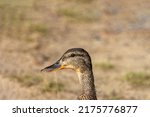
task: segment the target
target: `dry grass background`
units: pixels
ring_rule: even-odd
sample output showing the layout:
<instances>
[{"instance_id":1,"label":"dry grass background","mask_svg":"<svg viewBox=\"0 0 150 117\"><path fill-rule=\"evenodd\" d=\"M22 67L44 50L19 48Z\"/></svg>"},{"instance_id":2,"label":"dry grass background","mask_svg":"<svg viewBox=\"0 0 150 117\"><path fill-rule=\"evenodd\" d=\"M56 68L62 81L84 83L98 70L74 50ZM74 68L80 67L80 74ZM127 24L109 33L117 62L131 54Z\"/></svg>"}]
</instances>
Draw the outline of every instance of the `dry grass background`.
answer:
<instances>
[{"instance_id":1,"label":"dry grass background","mask_svg":"<svg viewBox=\"0 0 150 117\"><path fill-rule=\"evenodd\" d=\"M53 72L48 74L40 72L40 69L56 61L68 48L79 47L86 49L90 54L92 58L96 86L98 99L150 99L150 30L150 5L149 0L112 0L114 1L106 0L30 0L0 0L0 80L0 99L75 99L80 89L77 76L73 71L67 70Z\"/></svg>"}]
</instances>

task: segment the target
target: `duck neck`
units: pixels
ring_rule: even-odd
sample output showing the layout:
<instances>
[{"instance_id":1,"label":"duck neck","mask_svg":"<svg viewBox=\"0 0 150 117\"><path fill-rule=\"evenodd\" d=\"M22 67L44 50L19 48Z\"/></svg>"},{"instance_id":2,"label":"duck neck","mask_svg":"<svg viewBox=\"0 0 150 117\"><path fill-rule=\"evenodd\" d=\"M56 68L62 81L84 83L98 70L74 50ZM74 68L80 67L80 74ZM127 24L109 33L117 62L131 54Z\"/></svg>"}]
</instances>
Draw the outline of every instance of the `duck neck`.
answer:
<instances>
[{"instance_id":1,"label":"duck neck","mask_svg":"<svg viewBox=\"0 0 150 117\"><path fill-rule=\"evenodd\" d=\"M96 94L94 82L94 78L92 70L84 70L84 72L78 72L79 79L82 89L82 94L95 98L96 98Z\"/></svg>"}]
</instances>

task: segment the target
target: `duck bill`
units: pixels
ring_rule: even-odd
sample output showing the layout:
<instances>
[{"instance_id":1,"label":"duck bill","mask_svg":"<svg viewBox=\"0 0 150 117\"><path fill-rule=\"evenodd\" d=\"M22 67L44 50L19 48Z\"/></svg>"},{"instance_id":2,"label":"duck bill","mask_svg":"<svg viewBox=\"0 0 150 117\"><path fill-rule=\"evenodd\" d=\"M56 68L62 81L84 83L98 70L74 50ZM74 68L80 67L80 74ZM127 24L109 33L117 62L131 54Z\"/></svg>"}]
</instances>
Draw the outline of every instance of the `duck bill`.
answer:
<instances>
[{"instance_id":1,"label":"duck bill","mask_svg":"<svg viewBox=\"0 0 150 117\"><path fill-rule=\"evenodd\" d=\"M43 72L51 72L56 70L63 69L63 65L62 67L59 63L55 63L55 64L48 66L41 70Z\"/></svg>"}]
</instances>

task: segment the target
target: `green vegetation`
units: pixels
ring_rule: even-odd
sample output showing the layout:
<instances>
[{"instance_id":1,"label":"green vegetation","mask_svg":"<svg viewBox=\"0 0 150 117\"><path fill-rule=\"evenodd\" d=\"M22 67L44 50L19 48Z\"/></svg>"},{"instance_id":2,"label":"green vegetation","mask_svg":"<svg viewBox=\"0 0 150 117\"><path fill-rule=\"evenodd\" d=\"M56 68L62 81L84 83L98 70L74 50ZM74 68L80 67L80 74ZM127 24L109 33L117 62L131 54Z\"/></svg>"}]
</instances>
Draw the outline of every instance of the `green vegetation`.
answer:
<instances>
[{"instance_id":1,"label":"green vegetation","mask_svg":"<svg viewBox=\"0 0 150 117\"><path fill-rule=\"evenodd\" d=\"M41 90L44 92L52 92L55 91L53 92L62 91L64 88L64 84L60 83L56 83L56 82L51 81L47 84L44 84L44 88Z\"/></svg>"},{"instance_id":2,"label":"green vegetation","mask_svg":"<svg viewBox=\"0 0 150 117\"><path fill-rule=\"evenodd\" d=\"M18 82L22 85L26 87L36 86L38 85L40 90L43 92L53 92L62 91L64 88L64 84L62 83L56 83L56 82L51 80L47 82L47 80L45 83L43 77L39 76L29 75L20 76L14 75L13 77L12 75L12 80L16 80Z\"/></svg>"},{"instance_id":3,"label":"green vegetation","mask_svg":"<svg viewBox=\"0 0 150 117\"><path fill-rule=\"evenodd\" d=\"M10 5L0 4L0 20L2 20L2 22L0 22L1 29L2 31L0 33L1 36L4 35L11 38L16 39L23 40L28 42L29 41L33 41L33 35L37 35L36 36L35 38L39 38L44 35L45 36L50 33L49 32L48 25L45 24L45 22L39 21L40 22L35 22L34 17L32 15L36 14L36 12L33 8L25 6L20 7L16 7L12 5ZM30 10L32 13L33 14L28 13Z\"/></svg>"},{"instance_id":4,"label":"green vegetation","mask_svg":"<svg viewBox=\"0 0 150 117\"><path fill-rule=\"evenodd\" d=\"M101 18L100 17L98 12L91 9L83 9L85 10L78 8L80 9L74 8L60 8L57 12L59 15L64 16L68 18L70 18L71 21L86 22L92 22L97 21Z\"/></svg>"},{"instance_id":5,"label":"green vegetation","mask_svg":"<svg viewBox=\"0 0 150 117\"><path fill-rule=\"evenodd\" d=\"M150 87L150 74L149 73L141 72L129 72L131 73L127 73L125 76L125 80L132 84L133 86L138 87Z\"/></svg>"},{"instance_id":6,"label":"green vegetation","mask_svg":"<svg viewBox=\"0 0 150 117\"><path fill-rule=\"evenodd\" d=\"M75 0L76 2L85 3L90 3L94 1L95 0Z\"/></svg>"},{"instance_id":7,"label":"green vegetation","mask_svg":"<svg viewBox=\"0 0 150 117\"><path fill-rule=\"evenodd\" d=\"M12 0L14 1L10 0L0 0L0 5L3 4L14 6L31 6L34 2L36 0L24 0L26 1L22 0Z\"/></svg>"},{"instance_id":8,"label":"green vegetation","mask_svg":"<svg viewBox=\"0 0 150 117\"><path fill-rule=\"evenodd\" d=\"M42 80L42 77L38 76L26 75L24 76L13 76L12 78L13 80L17 80L19 82L23 85L28 87L31 86L37 85L42 82L43 78Z\"/></svg>"},{"instance_id":9,"label":"green vegetation","mask_svg":"<svg viewBox=\"0 0 150 117\"><path fill-rule=\"evenodd\" d=\"M97 63L93 65L97 68L99 68L106 71L107 70L111 70L115 68L115 66L111 63L107 62L103 62L101 63Z\"/></svg>"},{"instance_id":10,"label":"green vegetation","mask_svg":"<svg viewBox=\"0 0 150 117\"><path fill-rule=\"evenodd\" d=\"M48 27L46 25L42 24L32 24L30 27L30 31L33 32L35 32L45 35L48 33Z\"/></svg>"},{"instance_id":11,"label":"green vegetation","mask_svg":"<svg viewBox=\"0 0 150 117\"><path fill-rule=\"evenodd\" d=\"M66 0L67 3L72 2L77 3L90 4L96 0Z\"/></svg>"}]
</instances>

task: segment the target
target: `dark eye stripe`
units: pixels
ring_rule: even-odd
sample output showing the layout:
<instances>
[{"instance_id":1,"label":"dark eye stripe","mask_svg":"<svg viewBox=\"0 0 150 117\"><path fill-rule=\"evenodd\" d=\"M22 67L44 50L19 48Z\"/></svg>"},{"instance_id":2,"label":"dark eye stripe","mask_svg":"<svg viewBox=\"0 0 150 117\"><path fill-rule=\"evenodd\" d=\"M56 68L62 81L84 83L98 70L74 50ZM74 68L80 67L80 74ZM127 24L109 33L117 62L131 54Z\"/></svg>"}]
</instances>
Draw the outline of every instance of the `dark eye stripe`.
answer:
<instances>
[{"instance_id":1,"label":"dark eye stripe","mask_svg":"<svg viewBox=\"0 0 150 117\"><path fill-rule=\"evenodd\" d=\"M77 57L78 56L83 57L85 55L77 54L72 54L68 57Z\"/></svg>"},{"instance_id":2,"label":"dark eye stripe","mask_svg":"<svg viewBox=\"0 0 150 117\"><path fill-rule=\"evenodd\" d=\"M74 57L75 55L76 54L71 54L70 57Z\"/></svg>"},{"instance_id":3,"label":"dark eye stripe","mask_svg":"<svg viewBox=\"0 0 150 117\"><path fill-rule=\"evenodd\" d=\"M61 58L63 61L68 58L71 57L84 57L84 55L80 54L75 54L73 53L68 56L65 56Z\"/></svg>"}]
</instances>

